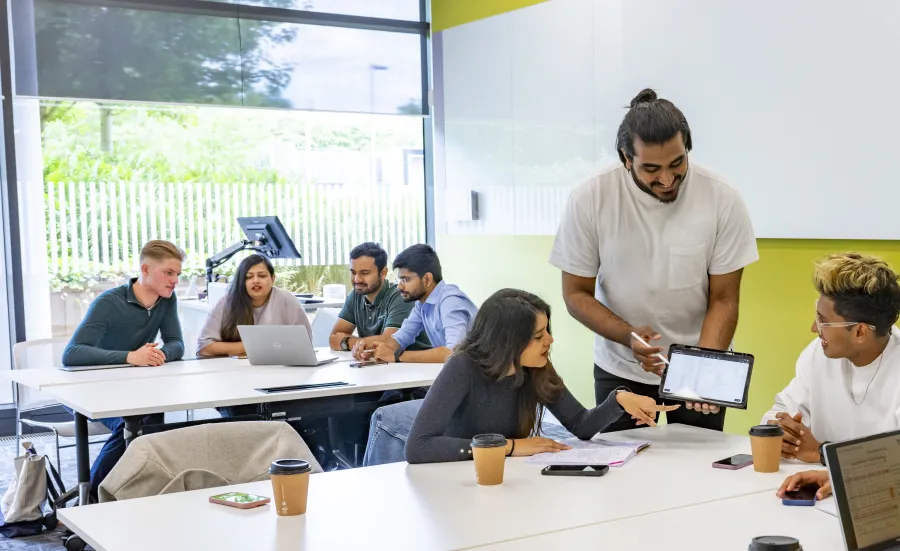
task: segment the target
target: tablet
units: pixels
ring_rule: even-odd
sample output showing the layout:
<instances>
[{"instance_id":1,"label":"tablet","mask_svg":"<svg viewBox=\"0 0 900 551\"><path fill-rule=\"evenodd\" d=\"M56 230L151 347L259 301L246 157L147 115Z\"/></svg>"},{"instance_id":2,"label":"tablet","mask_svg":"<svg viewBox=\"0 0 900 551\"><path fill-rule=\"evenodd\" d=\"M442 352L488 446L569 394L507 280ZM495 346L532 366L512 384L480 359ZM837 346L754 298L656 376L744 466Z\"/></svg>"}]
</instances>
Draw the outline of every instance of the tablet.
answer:
<instances>
[{"instance_id":1,"label":"tablet","mask_svg":"<svg viewBox=\"0 0 900 551\"><path fill-rule=\"evenodd\" d=\"M664 371L659 389L660 398L706 403L732 408L747 409L750 380L754 359L752 355L728 351L711 350L693 346L673 344L669 350L669 365Z\"/></svg>"}]
</instances>

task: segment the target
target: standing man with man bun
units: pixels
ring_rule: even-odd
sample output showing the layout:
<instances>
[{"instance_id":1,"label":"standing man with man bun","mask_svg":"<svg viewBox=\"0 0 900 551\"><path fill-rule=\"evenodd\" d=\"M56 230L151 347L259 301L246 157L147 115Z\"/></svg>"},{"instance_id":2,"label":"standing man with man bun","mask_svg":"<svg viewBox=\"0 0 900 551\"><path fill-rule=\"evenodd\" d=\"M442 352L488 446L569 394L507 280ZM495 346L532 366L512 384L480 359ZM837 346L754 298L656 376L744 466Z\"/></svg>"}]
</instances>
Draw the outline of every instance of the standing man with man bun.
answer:
<instances>
[{"instance_id":1,"label":"standing man with man bun","mask_svg":"<svg viewBox=\"0 0 900 551\"><path fill-rule=\"evenodd\" d=\"M621 164L610 168L572 190L549 262L562 270L563 294L569 313L596 334L594 358L595 393L599 401L621 385L640 395L656 397L663 366L655 354L666 354L669 345L675 343L722 350L730 348L737 323L742 268L758 260L755 237L747 210L738 192L715 173L688 160L693 143L687 119L671 101L658 98L654 90L645 89L634 98L618 130L616 144ZM722 431L725 412L707 404L689 403L685 407L667 414L668 420ZM633 429L636 422L625 415L605 431ZM631 335L636 333L651 346L644 346Z\"/></svg>"}]
</instances>

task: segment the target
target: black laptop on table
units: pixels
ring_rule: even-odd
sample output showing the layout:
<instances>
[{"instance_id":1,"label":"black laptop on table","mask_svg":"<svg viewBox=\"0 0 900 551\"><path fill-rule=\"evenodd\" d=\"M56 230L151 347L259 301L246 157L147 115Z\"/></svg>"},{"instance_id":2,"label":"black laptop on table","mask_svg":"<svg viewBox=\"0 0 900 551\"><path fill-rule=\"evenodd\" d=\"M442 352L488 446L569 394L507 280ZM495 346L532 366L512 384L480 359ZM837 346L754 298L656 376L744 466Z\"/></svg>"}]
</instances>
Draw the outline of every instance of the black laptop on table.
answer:
<instances>
[{"instance_id":1,"label":"black laptop on table","mask_svg":"<svg viewBox=\"0 0 900 551\"><path fill-rule=\"evenodd\" d=\"M887 433L826 445L825 453L846 549L850 551L900 551L900 430Z\"/></svg>"}]
</instances>

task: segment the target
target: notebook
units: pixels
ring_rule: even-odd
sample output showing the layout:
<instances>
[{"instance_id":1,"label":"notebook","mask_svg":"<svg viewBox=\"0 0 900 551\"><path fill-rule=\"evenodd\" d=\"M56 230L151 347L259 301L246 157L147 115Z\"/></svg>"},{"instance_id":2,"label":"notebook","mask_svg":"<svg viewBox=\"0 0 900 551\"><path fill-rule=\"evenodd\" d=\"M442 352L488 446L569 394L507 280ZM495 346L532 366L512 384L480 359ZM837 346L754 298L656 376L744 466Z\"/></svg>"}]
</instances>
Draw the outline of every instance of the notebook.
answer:
<instances>
[{"instance_id":1,"label":"notebook","mask_svg":"<svg viewBox=\"0 0 900 551\"><path fill-rule=\"evenodd\" d=\"M623 465L644 449L649 446L650 442L630 441L613 441L598 439L586 441L575 438L568 438L560 442L569 445L572 449L554 453L540 453L529 458L525 463L540 465L608 465L613 468Z\"/></svg>"}]
</instances>

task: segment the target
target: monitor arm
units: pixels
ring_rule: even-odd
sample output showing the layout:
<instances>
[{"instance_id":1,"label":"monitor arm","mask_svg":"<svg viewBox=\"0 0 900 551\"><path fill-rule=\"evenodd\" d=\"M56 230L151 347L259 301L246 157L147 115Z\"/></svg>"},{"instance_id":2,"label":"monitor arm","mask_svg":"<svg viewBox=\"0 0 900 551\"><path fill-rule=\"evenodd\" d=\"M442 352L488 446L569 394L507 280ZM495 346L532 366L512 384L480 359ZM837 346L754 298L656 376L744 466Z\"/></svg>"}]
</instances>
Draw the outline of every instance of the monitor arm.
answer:
<instances>
[{"instance_id":1,"label":"monitor arm","mask_svg":"<svg viewBox=\"0 0 900 551\"><path fill-rule=\"evenodd\" d=\"M252 241L244 239L236 243L224 250L206 259L206 279L208 283L213 282L213 270L226 262L232 257L243 250L259 250L264 244L259 241Z\"/></svg>"}]
</instances>

